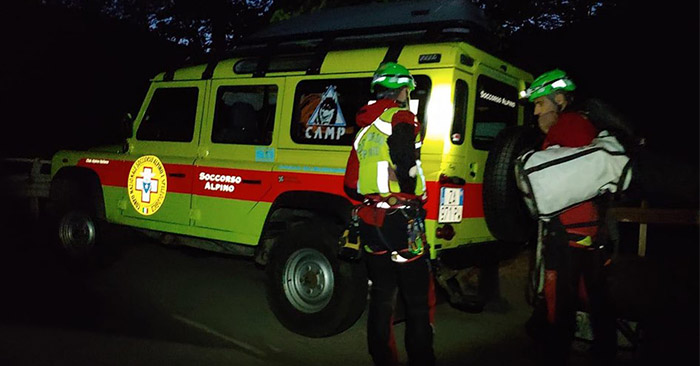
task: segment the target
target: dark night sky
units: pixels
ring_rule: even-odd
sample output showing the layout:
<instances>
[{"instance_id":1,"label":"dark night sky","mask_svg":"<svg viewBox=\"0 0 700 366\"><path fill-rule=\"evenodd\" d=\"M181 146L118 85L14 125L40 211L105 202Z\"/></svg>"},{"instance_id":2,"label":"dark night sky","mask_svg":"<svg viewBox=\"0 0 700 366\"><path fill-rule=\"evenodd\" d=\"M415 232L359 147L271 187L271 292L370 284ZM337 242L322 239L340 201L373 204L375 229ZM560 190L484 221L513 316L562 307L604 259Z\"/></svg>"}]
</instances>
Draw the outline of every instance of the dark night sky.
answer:
<instances>
[{"instance_id":1,"label":"dark night sky","mask_svg":"<svg viewBox=\"0 0 700 366\"><path fill-rule=\"evenodd\" d=\"M124 112L135 112L145 92L149 78L182 56L182 50L149 34L138 32L117 22L87 18L79 13L26 8L14 8L0 16L4 36L0 86L5 122L6 140L0 153L15 156L48 156L58 148L83 148L88 135L95 142L110 142L117 131L117 122ZM514 37L504 56L507 60L536 74L555 67L563 68L576 80L581 95L597 96L617 107L648 141L650 146L694 165L698 162L699 106L699 52L698 3L692 1L653 3L630 1L621 11L555 31L525 32Z\"/></svg>"},{"instance_id":2,"label":"dark night sky","mask_svg":"<svg viewBox=\"0 0 700 366\"><path fill-rule=\"evenodd\" d=\"M515 46L516 54L534 62L530 69L535 74L557 66L570 73L579 87L580 94L599 97L617 107L648 141L653 146L697 164L698 149L699 101L700 78L698 8L698 2L684 2L683 6L668 2L645 2L637 1L628 8L601 19L596 19L565 29L544 33L534 42L523 42L521 47Z\"/></svg>"}]
</instances>

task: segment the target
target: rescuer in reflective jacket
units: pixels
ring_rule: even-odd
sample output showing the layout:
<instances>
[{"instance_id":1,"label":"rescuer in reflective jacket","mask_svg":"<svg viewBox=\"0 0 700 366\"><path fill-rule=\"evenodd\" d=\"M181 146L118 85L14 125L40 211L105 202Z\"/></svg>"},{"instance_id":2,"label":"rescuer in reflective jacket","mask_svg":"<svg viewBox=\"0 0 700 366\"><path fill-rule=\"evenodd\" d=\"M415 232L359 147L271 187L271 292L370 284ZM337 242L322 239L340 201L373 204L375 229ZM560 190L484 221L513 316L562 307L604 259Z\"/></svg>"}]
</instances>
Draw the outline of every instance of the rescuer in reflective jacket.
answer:
<instances>
[{"instance_id":1,"label":"rescuer in reflective jacket","mask_svg":"<svg viewBox=\"0 0 700 366\"><path fill-rule=\"evenodd\" d=\"M548 222L544 223L543 246L545 274L544 285L544 301L547 326L543 335L543 362L548 365L566 365L576 326L576 311L580 309L590 313L594 337L593 351L599 365L607 365L614 361L616 350L616 338L615 319L606 291L605 276L610 260L608 253L603 249L599 229L601 225L597 205L592 201L586 201L563 212ZM555 69L536 78L523 96L535 104L534 114L538 117L538 125L546 135L542 149L557 145L564 147L578 147L590 144L599 131L584 115L572 109L574 83L563 70ZM530 322L536 322L536 315ZM576 298L583 300L580 305Z\"/></svg>"},{"instance_id":2,"label":"rescuer in reflective jacket","mask_svg":"<svg viewBox=\"0 0 700 366\"><path fill-rule=\"evenodd\" d=\"M424 231L422 202L425 198L425 180L420 162L421 130L416 117L409 109L409 94L415 87L415 81L406 68L390 61L378 67L371 83L371 90L377 94L377 101L360 109L355 119L359 128L347 165L344 185L348 196L362 203L356 211L359 220L360 238L365 251L369 278L372 282L368 318L368 348L375 365L398 365L398 360L393 331L393 318L395 298L399 292L405 306L406 322L405 347L408 355L409 365L434 365L432 318L435 298Z\"/></svg>"}]
</instances>

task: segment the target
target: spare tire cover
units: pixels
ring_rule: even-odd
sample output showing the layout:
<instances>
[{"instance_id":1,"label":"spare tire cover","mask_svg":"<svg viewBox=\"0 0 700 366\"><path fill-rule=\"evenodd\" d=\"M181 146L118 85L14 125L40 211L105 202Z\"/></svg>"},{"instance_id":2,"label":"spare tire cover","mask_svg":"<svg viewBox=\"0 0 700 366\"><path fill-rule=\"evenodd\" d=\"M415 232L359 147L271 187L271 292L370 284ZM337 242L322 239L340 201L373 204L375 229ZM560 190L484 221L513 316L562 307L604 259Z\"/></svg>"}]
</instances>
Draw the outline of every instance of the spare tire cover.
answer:
<instances>
[{"instance_id":1,"label":"spare tire cover","mask_svg":"<svg viewBox=\"0 0 700 366\"><path fill-rule=\"evenodd\" d=\"M541 140L542 135L539 130L532 127L520 126L514 126L503 129L496 137L489 152L484 171L483 192L483 200L485 219L490 232L499 240L510 242L523 242L527 240L533 235L536 228L536 222L530 214L525 204L521 193L516 186L514 170L515 160L521 154L536 147Z\"/></svg>"}]
</instances>

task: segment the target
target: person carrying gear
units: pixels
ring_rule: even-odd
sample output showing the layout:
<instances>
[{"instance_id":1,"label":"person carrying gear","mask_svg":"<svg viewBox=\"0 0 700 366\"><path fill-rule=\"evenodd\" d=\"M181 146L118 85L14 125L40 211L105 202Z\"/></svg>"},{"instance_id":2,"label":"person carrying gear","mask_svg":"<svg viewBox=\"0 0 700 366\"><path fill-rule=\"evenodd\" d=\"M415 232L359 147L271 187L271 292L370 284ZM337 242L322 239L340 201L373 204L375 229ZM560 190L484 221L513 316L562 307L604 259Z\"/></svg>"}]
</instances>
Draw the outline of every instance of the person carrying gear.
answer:
<instances>
[{"instance_id":1,"label":"person carrying gear","mask_svg":"<svg viewBox=\"0 0 700 366\"><path fill-rule=\"evenodd\" d=\"M372 282L369 304L367 336L369 352L375 365L398 365L398 359L393 332L393 315L397 292L405 305L406 323L405 345L410 365L430 366L435 364L433 345L433 310L435 298L423 221L425 216L422 204L426 198L425 180L420 163L421 127L416 117L409 109L409 94L415 87L414 79L405 67L392 61L381 65L374 74L371 84L371 91L376 93L377 101L361 108L356 115L356 124L361 128L357 134L347 164L344 182L345 192L350 198L362 202L355 211L359 224L359 234L365 252L369 278Z\"/></svg>"},{"instance_id":2,"label":"person carrying gear","mask_svg":"<svg viewBox=\"0 0 700 366\"><path fill-rule=\"evenodd\" d=\"M549 221L540 223L543 227L540 239L543 245L544 265L544 303L545 309L536 309L535 314L546 313L546 324L542 342L543 362L548 365L566 365L576 326L576 312L579 308L577 297L583 301L584 309L590 312L594 337L593 352L600 366L613 363L616 353L616 334L615 319L605 284L606 273L611 259L602 244L603 238L599 236L600 219L597 205L592 201L586 201L563 212ZM598 133L596 127L582 114L573 110L572 103L576 86L563 70L556 69L540 75L522 95L534 104L534 113L537 117L539 127L546 135L542 149L557 145L563 147L578 147L590 144ZM537 322L534 314L530 322Z\"/></svg>"}]
</instances>

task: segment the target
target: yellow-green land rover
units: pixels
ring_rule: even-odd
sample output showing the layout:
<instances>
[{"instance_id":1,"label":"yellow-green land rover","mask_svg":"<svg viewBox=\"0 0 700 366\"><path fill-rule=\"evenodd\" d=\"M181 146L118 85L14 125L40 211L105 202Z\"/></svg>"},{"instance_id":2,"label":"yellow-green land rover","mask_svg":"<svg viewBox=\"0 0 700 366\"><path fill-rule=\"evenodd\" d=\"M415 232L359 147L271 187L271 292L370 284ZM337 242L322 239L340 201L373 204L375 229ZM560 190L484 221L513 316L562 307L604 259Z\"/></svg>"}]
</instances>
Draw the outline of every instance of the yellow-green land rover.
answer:
<instances>
[{"instance_id":1,"label":"yellow-green land rover","mask_svg":"<svg viewBox=\"0 0 700 366\"><path fill-rule=\"evenodd\" d=\"M56 153L52 160L51 206L56 214L57 234L64 248L78 254L99 245L102 221L146 230L169 240L204 249L253 257L268 270L268 301L276 316L289 330L312 337L330 336L349 328L364 311L368 285L362 264L338 260L338 240L354 203L343 194L343 174L356 129L355 111L374 98L369 89L372 73L382 61L395 61L409 68L418 85L411 95L411 107L423 125L422 161L428 188L426 228L434 261L455 250L496 241L484 218L483 187L487 154L496 135L506 127L524 124L524 110L516 101L532 75L478 48L480 37L486 37L477 8L462 6L415 5L373 4L362 8L338 9L280 22L241 42L227 58L164 72L154 77L123 148L109 147ZM390 5L397 19L378 18L375 13ZM331 114L321 112L322 101L330 99L336 104Z\"/></svg>"}]
</instances>

